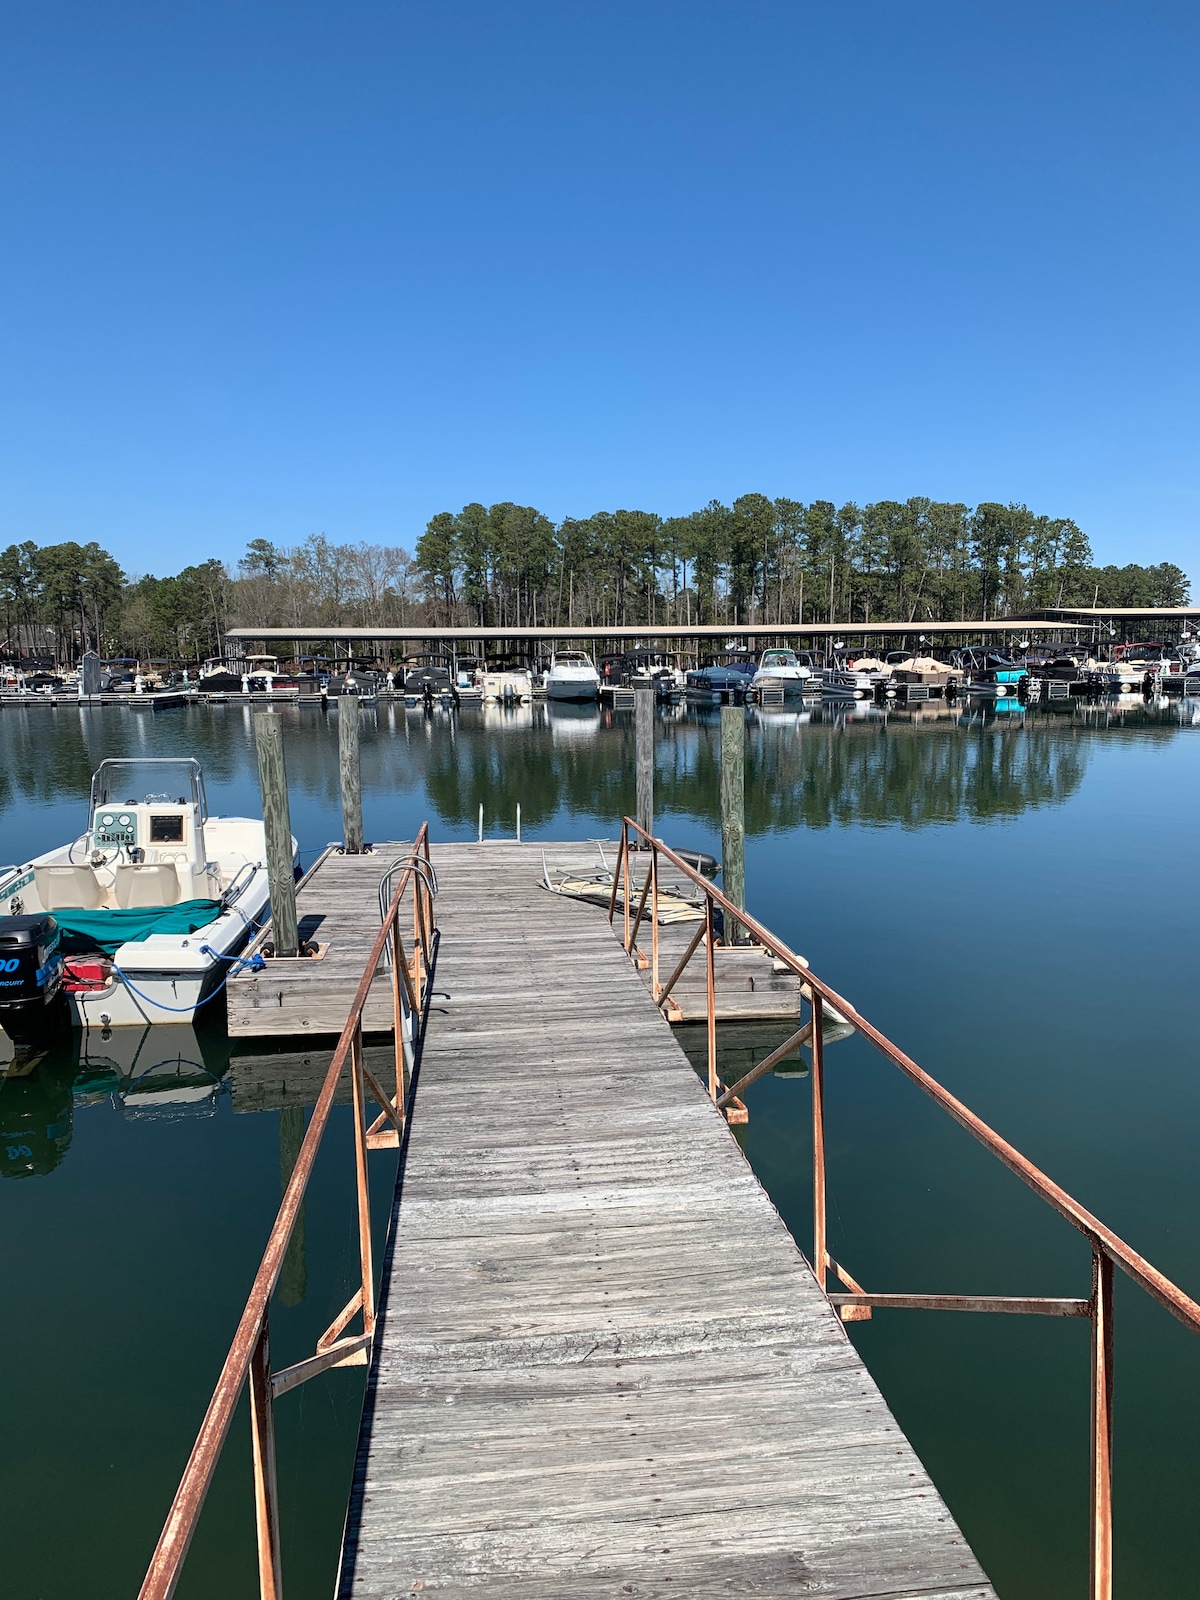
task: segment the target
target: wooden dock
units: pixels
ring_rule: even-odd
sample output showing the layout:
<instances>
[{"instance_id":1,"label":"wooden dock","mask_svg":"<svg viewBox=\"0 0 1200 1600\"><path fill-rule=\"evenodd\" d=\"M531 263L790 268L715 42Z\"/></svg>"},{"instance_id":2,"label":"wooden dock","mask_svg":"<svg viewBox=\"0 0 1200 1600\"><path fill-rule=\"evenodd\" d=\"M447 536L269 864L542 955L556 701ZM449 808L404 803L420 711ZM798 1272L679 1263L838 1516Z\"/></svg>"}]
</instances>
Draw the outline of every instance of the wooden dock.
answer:
<instances>
[{"instance_id":1,"label":"wooden dock","mask_svg":"<svg viewBox=\"0 0 1200 1600\"><path fill-rule=\"evenodd\" d=\"M802 1257L601 913L545 893L530 868L533 846L493 844L435 846L441 938L433 1002L392 1228L338 1589L341 1600L417 1594L582 1600L745 1594L995 1600L993 1591Z\"/></svg>"},{"instance_id":2,"label":"wooden dock","mask_svg":"<svg viewBox=\"0 0 1200 1600\"><path fill-rule=\"evenodd\" d=\"M379 924L378 882L390 863L404 856L412 846L398 841L375 844L369 854L347 856L331 846L319 857L297 888L300 939L317 943L322 953L318 959L271 960L263 973L238 972L228 983L228 1025L231 1038L338 1036L345 1021L348 999L356 986ZM769 952L752 947L720 947L715 951L717 1021L783 1020L797 1015L801 994L792 973L777 971ZM544 865L594 870L600 858L595 842L510 845L501 841L484 841L478 860L484 882L488 863L507 862L538 901L547 901L567 939L579 918L603 927L604 937L613 938L605 915L598 907L551 895L536 887ZM669 1020L687 1024L706 1018L706 990L703 963L692 962L674 991ZM660 971L663 982L688 944L695 926L686 923L660 928ZM365 1031L389 1031L392 1019L390 986L385 973L374 988L365 1018ZM247 957L270 942L269 928L248 947ZM439 871L443 853L459 847L434 845L433 862ZM603 845L610 866L616 859L616 842ZM648 986L652 975L647 968L641 975Z\"/></svg>"}]
</instances>

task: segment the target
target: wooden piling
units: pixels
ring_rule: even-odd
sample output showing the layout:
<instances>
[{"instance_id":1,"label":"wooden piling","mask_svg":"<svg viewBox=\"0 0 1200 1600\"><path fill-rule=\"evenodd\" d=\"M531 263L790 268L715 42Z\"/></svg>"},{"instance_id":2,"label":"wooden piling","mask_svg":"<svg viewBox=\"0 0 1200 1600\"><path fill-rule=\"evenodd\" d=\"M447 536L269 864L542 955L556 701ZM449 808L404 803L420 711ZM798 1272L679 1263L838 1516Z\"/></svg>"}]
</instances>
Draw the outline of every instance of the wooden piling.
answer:
<instances>
[{"instance_id":1,"label":"wooden piling","mask_svg":"<svg viewBox=\"0 0 1200 1600\"><path fill-rule=\"evenodd\" d=\"M720 783L722 846L722 887L726 896L741 908L745 908L744 830L745 794L744 774L745 718L742 706L724 704L721 708L721 779ZM728 919L730 925L725 928L725 942L731 944L746 942L744 931L734 919Z\"/></svg>"},{"instance_id":2,"label":"wooden piling","mask_svg":"<svg viewBox=\"0 0 1200 1600\"><path fill-rule=\"evenodd\" d=\"M339 745L339 772L345 854L360 854L363 850L363 834L359 745L359 702L357 696L343 693L338 701Z\"/></svg>"},{"instance_id":3,"label":"wooden piling","mask_svg":"<svg viewBox=\"0 0 1200 1600\"><path fill-rule=\"evenodd\" d=\"M637 685L635 696L636 784L636 821L648 834L653 834L654 790L654 692L651 684Z\"/></svg>"},{"instance_id":4,"label":"wooden piling","mask_svg":"<svg viewBox=\"0 0 1200 1600\"><path fill-rule=\"evenodd\" d=\"M293 848L281 721L273 712L254 713L254 727L264 824L274 948L276 956L295 956L298 952L298 932L293 865Z\"/></svg>"}]
</instances>

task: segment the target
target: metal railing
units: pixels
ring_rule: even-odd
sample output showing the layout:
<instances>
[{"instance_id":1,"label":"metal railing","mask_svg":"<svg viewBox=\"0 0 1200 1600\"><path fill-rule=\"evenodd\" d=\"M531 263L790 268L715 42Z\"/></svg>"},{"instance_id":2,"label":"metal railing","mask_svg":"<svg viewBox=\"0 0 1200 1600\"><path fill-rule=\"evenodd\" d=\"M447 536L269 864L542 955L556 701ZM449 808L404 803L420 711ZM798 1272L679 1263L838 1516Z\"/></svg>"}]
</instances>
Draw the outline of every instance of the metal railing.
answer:
<instances>
[{"instance_id":1,"label":"metal railing","mask_svg":"<svg viewBox=\"0 0 1200 1600\"><path fill-rule=\"evenodd\" d=\"M390 899L317 1100L243 1312L140 1591L140 1600L166 1600L174 1592L244 1384L249 1385L260 1600L281 1600L281 1566L273 1407L277 1398L330 1368L368 1365L374 1341L376 1318L367 1151L398 1147L405 1124L413 1069L419 1060L438 942L433 906L436 879L430 861L427 824L422 826ZM269 1306L330 1115L338 1083L348 1063L351 1072L360 1280L354 1294L317 1341L314 1355L282 1369L271 1371ZM374 980L389 971L395 1048L395 1089L390 1095L363 1062L363 1014ZM411 957L406 954L400 928L404 898L411 888L414 933ZM368 1100L381 1105L381 1113L368 1125ZM356 1317L361 1317L361 1332L347 1332Z\"/></svg>"},{"instance_id":2,"label":"metal railing","mask_svg":"<svg viewBox=\"0 0 1200 1600\"><path fill-rule=\"evenodd\" d=\"M810 1046L813 1137L813 1267L817 1281L844 1322L869 1319L874 1309L893 1308L1013 1313L1088 1318L1091 1324L1091 1387L1090 1600L1112 1600L1112 1480L1113 1274L1116 1267L1192 1331L1200 1335L1200 1305L1123 1241L861 1016L853 1005L811 973L807 963L666 846L626 816L623 825L609 908L610 924L615 920L619 891L623 902L623 947L640 968L650 967L653 998L663 1008L689 962L703 946L706 971L709 1093L717 1106L725 1111L747 1087L804 1044ZM1089 1299L969 1295L872 1293L865 1290L827 1249L823 1029L825 1008L835 1012L1089 1241L1092 1253L1092 1291ZM719 907L727 927L737 925L801 980L809 995L809 1020L782 1045L727 1089L718 1078L713 915ZM659 984L658 894L660 857L704 894L704 915L698 930L665 984ZM651 951L647 957L636 942L648 909L651 923ZM645 880L638 885L632 870L631 850L647 859ZM832 1275L848 1292L829 1292L828 1281Z\"/></svg>"}]
</instances>

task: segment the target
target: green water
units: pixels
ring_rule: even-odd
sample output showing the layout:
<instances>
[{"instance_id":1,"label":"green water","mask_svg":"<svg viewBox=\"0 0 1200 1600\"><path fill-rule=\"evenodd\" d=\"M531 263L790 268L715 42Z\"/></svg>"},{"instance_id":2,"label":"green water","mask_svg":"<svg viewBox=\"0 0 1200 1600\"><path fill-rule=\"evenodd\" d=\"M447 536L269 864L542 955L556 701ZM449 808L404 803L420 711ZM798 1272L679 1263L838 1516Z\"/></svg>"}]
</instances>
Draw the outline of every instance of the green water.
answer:
<instances>
[{"instance_id":1,"label":"green water","mask_svg":"<svg viewBox=\"0 0 1200 1600\"><path fill-rule=\"evenodd\" d=\"M1195 1040L1198 728L1190 702L1119 715L1072 710L1025 717L748 716L747 879L750 908L914 1057L1187 1290L1200 1292L1200 1097ZM4 1594L41 1600L134 1595L253 1275L324 1054L291 1068L284 1110L269 1060L230 1053L217 1017L209 1026L77 1039L24 1079L0 1083L0 1217L5 1294L0 1504L5 1508ZM851 1333L1005 1600L1085 1594L1089 1329L1055 1319L888 1312ZM872 1289L1087 1296L1088 1247L856 1037L828 1051L830 1250ZM526 838L608 837L633 800L631 717L555 708L426 717L399 707L363 711L363 782L367 837L402 838L428 817L434 839L473 837L482 800L489 833L511 834L518 803ZM1198 1347L1173 1319L1118 1279L1116 1313L1116 1571L1122 1597L1194 1594ZM79 831L92 769L107 755L196 754L216 812L256 809L250 712L234 706L161 712L0 710L0 860L27 857ZM340 1371L279 1401L279 1455L288 1600L330 1595L361 1399L361 1375ZM356 1269L348 1116L335 1112L272 1320L277 1363L301 1357L349 1294ZM659 723L656 829L671 842L718 852L717 727L711 714L677 711ZM808 1081L767 1076L749 1092L745 1151L802 1246L810 1241ZM241 1416L215 1483L180 1594L255 1594L248 1434ZM294 828L307 858L338 833L335 713L284 710ZM378 1216L394 1179L394 1158L372 1157Z\"/></svg>"}]
</instances>

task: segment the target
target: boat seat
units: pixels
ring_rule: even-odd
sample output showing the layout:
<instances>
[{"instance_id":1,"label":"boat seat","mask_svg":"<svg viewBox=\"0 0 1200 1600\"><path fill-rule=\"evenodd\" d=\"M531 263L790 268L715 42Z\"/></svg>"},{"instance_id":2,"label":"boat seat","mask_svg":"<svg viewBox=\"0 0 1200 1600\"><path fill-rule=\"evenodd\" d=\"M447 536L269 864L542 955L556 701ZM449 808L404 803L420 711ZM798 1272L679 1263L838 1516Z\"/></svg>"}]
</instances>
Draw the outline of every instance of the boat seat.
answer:
<instances>
[{"instance_id":1,"label":"boat seat","mask_svg":"<svg viewBox=\"0 0 1200 1600\"><path fill-rule=\"evenodd\" d=\"M177 904L180 899L180 882L174 863L161 862L119 863L114 869L114 894L118 907L125 909L165 907Z\"/></svg>"},{"instance_id":2,"label":"boat seat","mask_svg":"<svg viewBox=\"0 0 1200 1600\"><path fill-rule=\"evenodd\" d=\"M34 876L38 897L44 910L50 912L62 909L98 909L104 904L104 893L94 871L88 865L54 864L43 864L34 866Z\"/></svg>"}]
</instances>

